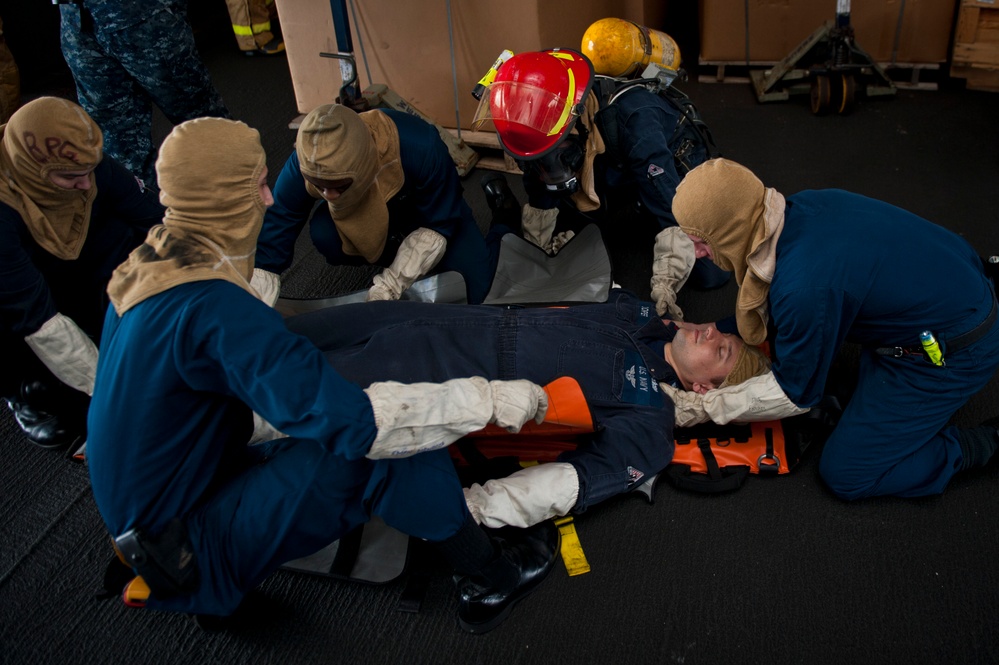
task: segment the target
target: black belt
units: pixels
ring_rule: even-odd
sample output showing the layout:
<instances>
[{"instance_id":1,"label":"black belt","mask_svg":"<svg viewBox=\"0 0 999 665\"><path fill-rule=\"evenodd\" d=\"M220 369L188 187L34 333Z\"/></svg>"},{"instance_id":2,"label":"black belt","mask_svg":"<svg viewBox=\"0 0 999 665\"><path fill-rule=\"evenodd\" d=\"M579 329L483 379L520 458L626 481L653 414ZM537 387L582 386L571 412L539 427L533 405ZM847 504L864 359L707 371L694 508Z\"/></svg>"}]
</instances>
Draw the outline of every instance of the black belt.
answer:
<instances>
[{"instance_id":1,"label":"black belt","mask_svg":"<svg viewBox=\"0 0 999 665\"><path fill-rule=\"evenodd\" d=\"M991 329L999 314L999 308L994 298L990 312L984 321L971 330L967 332L945 341L945 349L946 353L952 353L967 347L978 341ZM893 347L882 347L874 348L877 354L899 358L911 354L923 354L922 346L895 346Z\"/></svg>"}]
</instances>

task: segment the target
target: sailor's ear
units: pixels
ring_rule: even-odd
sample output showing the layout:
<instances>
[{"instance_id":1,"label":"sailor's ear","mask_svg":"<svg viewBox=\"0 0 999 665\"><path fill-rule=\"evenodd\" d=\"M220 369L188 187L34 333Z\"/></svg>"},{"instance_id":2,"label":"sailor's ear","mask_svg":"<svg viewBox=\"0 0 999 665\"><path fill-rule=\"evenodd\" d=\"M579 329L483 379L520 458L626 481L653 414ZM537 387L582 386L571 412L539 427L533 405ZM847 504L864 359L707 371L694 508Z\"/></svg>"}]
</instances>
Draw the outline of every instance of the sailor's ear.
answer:
<instances>
[{"instance_id":1,"label":"sailor's ear","mask_svg":"<svg viewBox=\"0 0 999 665\"><path fill-rule=\"evenodd\" d=\"M698 382L694 382L692 385L692 391L702 395L716 387L711 384L707 384Z\"/></svg>"}]
</instances>

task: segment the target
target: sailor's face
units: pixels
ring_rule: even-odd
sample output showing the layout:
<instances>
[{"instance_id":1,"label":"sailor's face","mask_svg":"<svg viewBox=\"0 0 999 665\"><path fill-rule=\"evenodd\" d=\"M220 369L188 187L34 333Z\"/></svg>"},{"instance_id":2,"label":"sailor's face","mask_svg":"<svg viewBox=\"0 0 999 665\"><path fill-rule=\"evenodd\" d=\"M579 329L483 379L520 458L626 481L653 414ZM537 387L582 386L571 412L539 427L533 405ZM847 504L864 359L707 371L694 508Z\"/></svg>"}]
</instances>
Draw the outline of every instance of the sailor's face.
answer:
<instances>
[{"instance_id":1,"label":"sailor's face","mask_svg":"<svg viewBox=\"0 0 999 665\"><path fill-rule=\"evenodd\" d=\"M720 333L713 323L707 324L692 324L683 323L672 341L673 360L677 365L678 374L685 378L693 384L702 384L708 389L717 388L732 369L743 342L737 335Z\"/></svg>"},{"instance_id":2,"label":"sailor's face","mask_svg":"<svg viewBox=\"0 0 999 665\"><path fill-rule=\"evenodd\" d=\"M711 246L703 239L697 236L691 234L687 234L689 238L693 241L695 250L695 257L699 259L706 258L714 260L714 255Z\"/></svg>"},{"instance_id":3,"label":"sailor's face","mask_svg":"<svg viewBox=\"0 0 999 665\"><path fill-rule=\"evenodd\" d=\"M49 173L49 180L58 187L65 189L76 189L84 191L89 190L91 186L91 174L95 167L72 170L65 170L53 171Z\"/></svg>"},{"instance_id":4,"label":"sailor's face","mask_svg":"<svg viewBox=\"0 0 999 665\"><path fill-rule=\"evenodd\" d=\"M309 176L303 174L303 178L317 189L324 200L328 202L335 202L350 186L354 181L350 178L330 180L316 178Z\"/></svg>"},{"instance_id":5,"label":"sailor's face","mask_svg":"<svg viewBox=\"0 0 999 665\"><path fill-rule=\"evenodd\" d=\"M270 207L274 202L272 194L267 182L267 178L268 172L266 166L258 179L258 184L260 195L266 207Z\"/></svg>"}]
</instances>

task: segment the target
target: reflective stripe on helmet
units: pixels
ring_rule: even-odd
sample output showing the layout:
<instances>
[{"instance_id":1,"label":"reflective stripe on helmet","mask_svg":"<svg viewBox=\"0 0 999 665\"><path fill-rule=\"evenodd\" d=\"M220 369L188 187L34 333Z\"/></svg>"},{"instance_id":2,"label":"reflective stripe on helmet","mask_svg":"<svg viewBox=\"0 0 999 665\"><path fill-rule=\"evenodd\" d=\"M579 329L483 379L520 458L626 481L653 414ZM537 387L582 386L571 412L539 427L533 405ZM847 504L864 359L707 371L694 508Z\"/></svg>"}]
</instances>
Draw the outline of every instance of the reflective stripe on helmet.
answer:
<instances>
[{"instance_id":1,"label":"reflective stripe on helmet","mask_svg":"<svg viewBox=\"0 0 999 665\"><path fill-rule=\"evenodd\" d=\"M560 132L567 122L573 105L573 101L575 97L575 78L572 70L567 70L568 76L568 85L569 87L562 113L556 123L547 135L551 136Z\"/></svg>"}]
</instances>

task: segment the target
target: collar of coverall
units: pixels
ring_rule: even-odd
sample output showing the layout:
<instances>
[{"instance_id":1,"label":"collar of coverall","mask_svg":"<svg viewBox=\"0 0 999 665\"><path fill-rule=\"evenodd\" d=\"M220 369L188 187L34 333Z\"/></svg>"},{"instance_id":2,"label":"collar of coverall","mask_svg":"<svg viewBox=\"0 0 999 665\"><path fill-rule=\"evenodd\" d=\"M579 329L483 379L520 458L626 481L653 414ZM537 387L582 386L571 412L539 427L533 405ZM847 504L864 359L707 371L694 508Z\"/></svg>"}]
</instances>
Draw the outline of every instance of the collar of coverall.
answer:
<instances>
[{"instance_id":1,"label":"collar of coverall","mask_svg":"<svg viewBox=\"0 0 999 665\"><path fill-rule=\"evenodd\" d=\"M103 136L98 126L80 106L70 101L54 97L43 97L27 103L14 113L7 124L0 126L0 200L13 208L20 214L33 238L45 251L65 261L78 258L88 232L92 206L97 193L96 177L90 172L90 188L86 190L61 188L52 182L49 175L54 171L72 171L96 167L102 159Z\"/></svg>"},{"instance_id":2,"label":"collar of coverall","mask_svg":"<svg viewBox=\"0 0 999 665\"><path fill-rule=\"evenodd\" d=\"M400 140L397 126L386 114L378 110L357 113L344 105L330 104L318 107L307 115L298 131L296 146L300 169L303 174L321 180L352 179L352 183L335 201L328 204L332 218L343 243L345 253L362 257L370 263L376 262L384 249L388 235L389 214L386 203L402 188L405 179L400 157ZM310 183L306 183L306 189L314 198L322 198L321 193Z\"/></svg>"},{"instance_id":3,"label":"collar of coverall","mask_svg":"<svg viewBox=\"0 0 999 665\"><path fill-rule=\"evenodd\" d=\"M253 273L255 249L266 206L261 196L259 182L267 164L258 132L241 122L207 116L177 125L161 146L156 166L161 201L167 208L163 222L150 230L145 241L113 272L107 291L119 316L145 299L183 283L217 279L228 281L257 296L249 282Z\"/></svg>"},{"instance_id":4,"label":"collar of coverall","mask_svg":"<svg viewBox=\"0 0 999 665\"><path fill-rule=\"evenodd\" d=\"M756 345L765 341L768 313L766 302L775 267L776 245L783 227L785 203L784 197L773 188L768 188L747 168L733 161L719 158L707 161L689 172L679 185L671 207L679 225L684 232L701 238L712 248L715 263L724 270L733 271L740 287L736 307L736 317L740 334L748 344Z\"/></svg>"}]
</instances>

